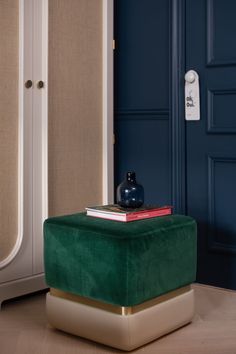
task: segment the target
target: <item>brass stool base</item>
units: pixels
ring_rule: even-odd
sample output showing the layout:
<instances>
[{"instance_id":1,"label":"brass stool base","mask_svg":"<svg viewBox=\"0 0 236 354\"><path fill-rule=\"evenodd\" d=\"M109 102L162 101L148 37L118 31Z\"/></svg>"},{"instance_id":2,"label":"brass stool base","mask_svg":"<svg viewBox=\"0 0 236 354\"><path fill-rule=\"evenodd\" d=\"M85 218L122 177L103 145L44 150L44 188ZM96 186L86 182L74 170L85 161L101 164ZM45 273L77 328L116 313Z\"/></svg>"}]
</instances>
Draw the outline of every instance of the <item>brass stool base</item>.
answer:
<instances>
[{"instance_id":1,"label":"brass stool base","mask_svg":"<svg viewBox=\"0 0 236 354\"><path fill-rule=\"evenodd\" d=\"M174 293L165 300L161 301L132 313L125 312L117 313L95 305L97 304L90 305L81 302L77 299L72 299L64 293L64 298L62 292L55 290L47 294L47 314L49 323L54 327L63 331L123 350L129 351L134 349L158 338L192 321L194 313L194 290L184 287L180 292Z\"/></svg>"}]
</instances>

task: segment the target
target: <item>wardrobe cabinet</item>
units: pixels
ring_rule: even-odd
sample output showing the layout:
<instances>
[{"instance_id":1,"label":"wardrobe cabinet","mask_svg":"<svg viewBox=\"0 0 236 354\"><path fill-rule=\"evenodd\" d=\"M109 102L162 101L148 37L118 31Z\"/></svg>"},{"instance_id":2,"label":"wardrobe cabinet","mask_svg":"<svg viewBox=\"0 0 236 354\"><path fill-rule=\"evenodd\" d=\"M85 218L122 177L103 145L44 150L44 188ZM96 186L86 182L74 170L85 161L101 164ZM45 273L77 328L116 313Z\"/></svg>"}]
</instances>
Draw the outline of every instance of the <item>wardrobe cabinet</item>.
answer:
<instances>
[{"instance_id":1,"label":"wardrobe cabinet","mask_svg":"<svg viewBox=\"0 0 236 354\"><path fill-rule=\"evenodd\" d=\"M113 196L113 108L112 79L113 65L112 52L113 0L12 0L0 2L0 75L2 83L0 89L0 258L0 303L6 299L32 292L45 288L43 261L43 221L49 216L74 213L84 210L85 206L112 202Z\"/></svg>"}]
</instances>

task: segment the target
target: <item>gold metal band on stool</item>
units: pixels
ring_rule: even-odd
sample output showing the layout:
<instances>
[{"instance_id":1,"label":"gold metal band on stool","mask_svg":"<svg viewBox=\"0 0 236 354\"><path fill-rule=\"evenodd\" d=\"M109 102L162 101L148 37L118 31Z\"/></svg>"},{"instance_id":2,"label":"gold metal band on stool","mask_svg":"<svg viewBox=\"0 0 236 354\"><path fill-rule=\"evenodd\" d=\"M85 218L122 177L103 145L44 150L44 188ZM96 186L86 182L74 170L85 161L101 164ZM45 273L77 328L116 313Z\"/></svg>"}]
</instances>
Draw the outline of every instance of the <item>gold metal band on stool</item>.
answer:
<instances>
[{"instance_id":1,"label":"gold metal band on stool","mask_svg":"<svg viewBox=\"0 0 236 354\"><path fill-rule=\"evenodd\" d=\"M148 308L166 301L190 291L191 288L189 284L188 286L183 287L167 293L137 305L128 307L121 306L117 306L112 304L102 302L84 297L70 293L66 292L53 288L50 289L50 294L54 296L82 304L100 309L117 314L127 316L141 311Z\"/></svg>"}]
</instances>

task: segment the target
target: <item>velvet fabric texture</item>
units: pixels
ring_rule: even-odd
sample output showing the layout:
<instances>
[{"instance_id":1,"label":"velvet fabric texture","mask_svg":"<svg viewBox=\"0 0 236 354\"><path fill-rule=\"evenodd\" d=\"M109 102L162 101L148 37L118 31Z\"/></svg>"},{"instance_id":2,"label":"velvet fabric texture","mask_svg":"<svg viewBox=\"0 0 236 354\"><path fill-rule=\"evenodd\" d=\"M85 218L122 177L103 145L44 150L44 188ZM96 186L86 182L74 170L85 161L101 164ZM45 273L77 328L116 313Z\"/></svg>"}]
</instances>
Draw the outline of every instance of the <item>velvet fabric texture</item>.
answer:
<instances>
[{"instance_id":1,"label":"velvet fabric texture","mask_svg":"<svg viewBox=\"0 0 236 354\"><path fill-rule=\"evenodd\" d=\"M90 217L83 213L72 215L50 218L44 222L44 253L46 282L51 287L93 299L121 306L131 306L135 305L191 283L195 280L196 271L197 231L195 220L187 216L175 215L154 218L126 223Z\"/></svg>"}]
</instances>

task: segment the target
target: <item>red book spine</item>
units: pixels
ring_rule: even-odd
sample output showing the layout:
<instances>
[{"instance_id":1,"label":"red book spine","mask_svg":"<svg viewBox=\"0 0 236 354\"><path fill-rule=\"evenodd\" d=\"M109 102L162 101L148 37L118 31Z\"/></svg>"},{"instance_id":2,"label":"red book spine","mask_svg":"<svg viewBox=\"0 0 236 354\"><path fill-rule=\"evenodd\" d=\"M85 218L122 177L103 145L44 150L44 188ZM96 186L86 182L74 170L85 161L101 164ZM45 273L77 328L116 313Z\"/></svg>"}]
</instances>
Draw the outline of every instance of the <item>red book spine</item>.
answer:
<instances>
[{"instance_id":1,"label":"red book spine","mask_svg":"<svg viewBox=\"0 0 236 354\"><path fill-rule=\"evenodd\" d=\"M155 210L147 211L134 213L128 214L126 218L126 222L138 220L150 218L159 216L163 216L172 214L172 209L170 208L165 208L158 210L159 209Z\"/></svg>"}]
</instances>

